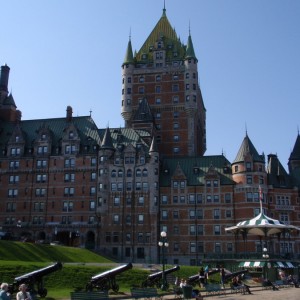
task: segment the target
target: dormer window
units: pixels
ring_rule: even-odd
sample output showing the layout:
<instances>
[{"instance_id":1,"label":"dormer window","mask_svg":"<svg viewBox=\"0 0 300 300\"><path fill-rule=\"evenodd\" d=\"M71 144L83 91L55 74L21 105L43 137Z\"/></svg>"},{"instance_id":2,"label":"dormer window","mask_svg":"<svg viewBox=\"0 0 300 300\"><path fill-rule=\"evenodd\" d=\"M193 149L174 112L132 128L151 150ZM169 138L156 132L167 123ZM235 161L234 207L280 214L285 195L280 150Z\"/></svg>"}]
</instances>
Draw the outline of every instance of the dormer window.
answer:
<instances>
[{"instance_id":1,"label":"dormer window","mask_svg":"<svg viewBox=\"0 0 300 300\"><path fill-rule=\"evenodd\" d=\"M20 141L20 137L18 135L17 137L16 135L15 140L16 143Z\"/></svg>"},{"instance_id":2,"label":"dormer window","mask_svg":"<svg viewBox=\"0 0 300 300\"><path fill-rule=\"evenodd\" d=\"M69 139L73 139L74 137L74 133L75 132L71 131L69 133Z\"/></svg>"},{"instance_id":3,"label":"dormer window","mask_svg":"<svg viewBox=\"0 0 300 300\"><path fill-rule=\"evenodd\" d=\"M46 140L46 134L42 134L41 136L41 140Z\"/></svg>"}]
</instances>

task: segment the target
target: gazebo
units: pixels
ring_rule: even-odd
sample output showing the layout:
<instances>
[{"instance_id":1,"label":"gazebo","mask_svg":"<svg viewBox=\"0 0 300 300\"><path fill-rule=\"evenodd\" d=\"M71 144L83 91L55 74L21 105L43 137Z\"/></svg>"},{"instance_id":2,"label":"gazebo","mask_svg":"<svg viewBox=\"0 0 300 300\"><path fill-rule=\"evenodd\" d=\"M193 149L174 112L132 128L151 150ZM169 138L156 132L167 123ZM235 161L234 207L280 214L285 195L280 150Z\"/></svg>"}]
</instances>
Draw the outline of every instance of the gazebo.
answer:
<instances>
[{"instance_id":1,"label":"gazebo","mask_svg":"<svg viewBox=\"0 0 300 300\"><path fill-rule=\"evenodd\" d=\"M244 248L245 254L247 251L247 239L248 235L256 235L260 237L260 239L265 238L265 246L262 252L267 250L267 241L268 237L273 236L277 236L279 240L281 235L285 236L285 233L289 233L295 231L300 231L300 228L292 225L286 224L278 220L269 217L263 213L262 205L262 201L260 201L260 213L255 217L249 220L242 221L233 226L225 228L225 231L234 233L237 237L240 233L242 235L244 243ZM246 268L265 267L267 259L263 262L259 262L251 261L241 262L239 266ZM286 263L278 262L274 262L273 266L280 268L293 268L297 267L290 262L284 262Z\"/></svg>"}]
</instances>

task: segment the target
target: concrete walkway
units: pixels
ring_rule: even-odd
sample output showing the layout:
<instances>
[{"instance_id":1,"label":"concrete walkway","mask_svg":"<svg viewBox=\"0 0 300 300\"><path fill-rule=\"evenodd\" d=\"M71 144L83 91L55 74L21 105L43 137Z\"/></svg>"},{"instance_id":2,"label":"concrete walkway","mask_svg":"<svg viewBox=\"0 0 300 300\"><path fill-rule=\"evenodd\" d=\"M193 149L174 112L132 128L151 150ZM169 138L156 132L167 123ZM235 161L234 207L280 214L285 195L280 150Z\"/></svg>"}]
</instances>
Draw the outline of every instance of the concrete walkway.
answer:
<instances>
[{"instance_id":1,"label":"concrete walkway","mask_svg":"<svg viewBox=\"0 0 300 300\"><path fill-rule=\"evenodd\" d=\"M206 300L300 300L300 288L289 287L287 288L282 288L277 291L269 290L271 289L265 290L260 289L262 288L256 289L251 289L252 293L253 294L244 294L246 295L239 293L235 294L231 294L228 290L225 295L216 295L212 296L210 295L206 295L204 291L202 294ZM163 296L163 300L167 300L176 299L173 295ZM192 300L196 298L191 299Z\"/></svg>"}]
</instances>

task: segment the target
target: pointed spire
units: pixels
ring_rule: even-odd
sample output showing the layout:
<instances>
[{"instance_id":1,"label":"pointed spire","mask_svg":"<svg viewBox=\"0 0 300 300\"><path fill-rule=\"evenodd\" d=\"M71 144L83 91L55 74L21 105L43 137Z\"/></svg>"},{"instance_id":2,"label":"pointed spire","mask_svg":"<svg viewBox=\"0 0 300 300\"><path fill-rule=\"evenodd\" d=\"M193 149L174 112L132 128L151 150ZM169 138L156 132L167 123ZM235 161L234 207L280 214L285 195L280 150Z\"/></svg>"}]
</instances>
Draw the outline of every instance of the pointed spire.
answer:
<instances>
[{"instance_id":1,"label":"pointed spire","mask_svg":"<svg viewBox=\"0 0 300 300\"><path fill-rule=\"evenodd\" d=\"M298 133L295 144L294 143L294 147L290 155L289 160L300 160L300 138L299 131L298 129Z\"/></svg>"},{"instance_id":2,"label":"pointed spire","mask_svg":"<svg viewBox=\"0 0 300 300\"><path fill-rule=\"evenodd\" d=\"M166 16L166 11L165 4L165 0L164 1L163 14L162 16Z\"/></svg>"},{"instance_id":3,"label":"pointed spire","mask_svg":"<svg viewBox=\"0 0 300 300\"><path fill-rule=\"evenodd\" d=\"M101 145L101 149L110 149L114 150L112 139L109 127L107 127L105 131L105 132Z\"/></svg>"},{"instance_id":4,"label":"pointed spire","mask_svg":"<svg viewBox=\"0 0 300 300\"><path fill-rule=\"evenodd\" d=\"M193 58L197 60L194 49L192 40L191 35L190 28L190 24L189 27L189 33L186 49L186 53L185 57L186 59Z\"/></svg>"},{"instance_id":5,"label":"pointed spire","mask_svg":"<svg viewBox=\"0 0 300 300\"><path fill-rule=\"evenodd\" d=\"M158 152L158 149L155 137L153 136L150 147L149 152L150 153L154 152Z\"/></svg>"},{"instance_id":6,"label":"pointed spire","mask_svg":"<svg viewBox=\"0 0 300 300\"><path fill-rule=\"evenodd\" d=\"M153 115L150 108L149 104L146 98L144 98L139 104L139 106L133 118L133 121L140 121L145 122L149 121L152 122L153 120Z\"/></svg>"},{"instance_id":7,"label":"pointed spire","mask_svg":"<svg viewBox=\"0 0 300 300\"><path fill-rule=\"evenodd\" d=\"M131 40L131 31L130 33L129 39L128 43L125 56L123 64L132 64L134 63L133 54Z\"/></svg>"}]
</instances>

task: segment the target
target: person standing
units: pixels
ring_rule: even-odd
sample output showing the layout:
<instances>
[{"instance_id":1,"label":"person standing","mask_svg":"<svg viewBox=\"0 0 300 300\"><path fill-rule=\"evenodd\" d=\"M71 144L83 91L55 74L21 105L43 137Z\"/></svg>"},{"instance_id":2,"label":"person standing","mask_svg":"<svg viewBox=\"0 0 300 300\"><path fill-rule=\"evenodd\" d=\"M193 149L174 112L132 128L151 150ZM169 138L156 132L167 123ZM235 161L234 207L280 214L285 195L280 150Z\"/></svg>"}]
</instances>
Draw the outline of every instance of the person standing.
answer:
<instances>
[{"instance_id":1,"label":"person standing","mask_svg":"<svg viewBox=\"0 0 300 300\"><path fill-rule=\"evenodd\" d=\"M220 275L221 281L221 283L223 287L224 290L225 288L225 271L223 267L221 267Z\"/></svg>"},{"instance_id":2,"label":"person standing","mask_svg":"<svg viewBox=\"0 0 300 300\"><path fill-rule=\"evenodd\" d=\"M27 288L26 284L21 284L19 287L19 291L16 296L16 300L32 300L32 298L30 294L27 290Z\"/></svg>"},{"instance_id":3,"label":"person standing","mask_svg":"<svg viewBox=\"0 0 300 300\"><path fill-rule=\"evenodd\" d=\"M8 283L2 283L0 287L0 299L3 300L10 300L11 298L10 293L8 291Z\"/></svg>"}]
</instances>

